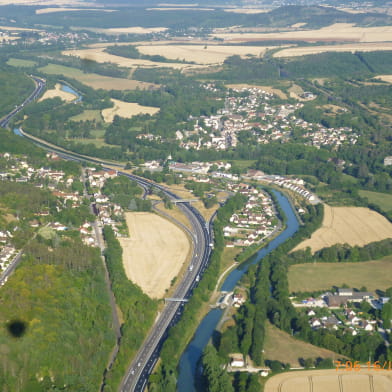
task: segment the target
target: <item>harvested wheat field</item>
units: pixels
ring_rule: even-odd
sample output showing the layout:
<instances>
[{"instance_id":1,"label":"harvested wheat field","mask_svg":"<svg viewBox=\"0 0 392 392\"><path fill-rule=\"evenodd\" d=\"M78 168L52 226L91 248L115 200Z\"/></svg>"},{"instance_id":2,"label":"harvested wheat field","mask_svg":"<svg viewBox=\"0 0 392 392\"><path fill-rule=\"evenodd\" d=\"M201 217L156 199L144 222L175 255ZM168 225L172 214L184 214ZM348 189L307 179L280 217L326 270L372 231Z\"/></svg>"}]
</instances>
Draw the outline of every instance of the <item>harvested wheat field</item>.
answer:
<instances>
[{"instance_id":1,"label":"harvested wheat field","mask_svg":"<svg viewBox=\"0 0 392 392\"><path fill-rule=\"evenodd\" d=\"M384 42L392 42L392 26L362 27L358 27L348 23L337 23L317 30L301 30L281 32L265 33L217 33L212 36L220 38L227 42L246 42L268 40L274 40L307 41L312 42L316 41L335 42Z\"/></svg>"},{"instance_id":2,"label":"harvested wheat field","mask_svg":"<svg viewBox=\"0 0 392 392\"><path fill-rule=\"evenodd\" d=\"M100 8L65 8L57 7L59 8L51 7L47 7L49 8L44 8L38 9L34 12L37 14L44 14L60 12L66 12L85 11L92 11L111 12L115 12L115 10L112 10Z\"/></svg>"},{"instance_id":3,"label":"harvested wheat field","mask_svg":"<svg viewBox=\"0 0 392 392\"><path fill-rule=\"evenodd\" d=\"M264 392L301 392L305 391L324 392L388 392L392 390L392 372L387 370L369 370L365 367L358 371L345 371L343 368L340 370L331 369L327 370L317 370L294 372L284 373L274 376L268 380L264 388Z\"/></svg>"},{"instance_id":4,"label":"harvested wheat field","mask_svg":"<svg viewBox=\"0 0 392 392\"><path fill-rule=\"evenodd\" d=\"M211 45L205 44L207 45L152 45L138 46L137 48L142 54L149 55L161 55L169 59L176 60L184 60L190 62L194 62L198 64L221 64L229 57L235 55L239 55L243 57L253 56L262 57L266 51L266 50L275 48L278 46L273 46L269 47L265 46L247 46Z\"/></svg>"},{"instance_id":5,"label":"harvested wheat field","mask_svg":"<svg viewBox=\"0 0 392 392\"><path fill-rule=\"evenodd\" d=\"M392 83L392 75L380 75L375 78L378 79L379 79L385 82Z\"/></svg>"},{"instance_id":6,"label":"harvested wheat field","mask_svg":"<svg viewBox=\"0 0 392 392\"><path fill-rule=\"evenodd\" d=\"M45 92L42 97L38 100L38 102L51 98L60 97L63 101L67 102L71 102L75 100L77 96L69 92L68 92L61 90L61 86L58 82L53 89L49 90L45 91Z\"/></svg>"},{"instance_id":7,"label":"harvested wheat field","mask_svg":"<svg viewBox=\"0 0 392 392\"><path fill-rule=\"evenodd\" d=\"M392 224L384 217L380 214L367 208L361 207L334 207L324 204L324 219L321 227L312 234L311 238L304 241L294 248L293 251L310 247L313 253L314 252L325 247L329 247L335 244L341 244L346 243L352 246L357 245L362 246L375 241L379 241L386 238L392 238Z\"/></svg>"},{"instance_id":8,"label":"harvested wheat field","mask_svg":"<svg viewBox=\"0 0 392 392\"><path fill-rule=\"evenodd\" d=\"M351 52L353 53L357 51L367 52L368 51L379 51L392 50L392 43L388 42L376 44L375 43L364 43L347 44L331 45L327 45L307 47L302 47L290 48L284 49L274 54L273 57L291 57L307 55L323 53L328 52Z\"/></svg>"},{"instance_id":9,"label":"harvested wheat field","mask_svg":"<svg viewBox=\"0 0 392 392\"><path fill-rule=\"evenodd\" d=\"M111 100L114 104L113 108L107 108L102 110L102 116L105 122L109 123L113 122L114 116L116 115L123 118L130 118L138 114L148 114L152 115L158 112L160 108L139 105L138 103L130 103L115 99L111 98Z\"/></svg>"},{"instance_id":10,"label":"harvested wheat field","mask_svg":"<svg viewBox=\"0 0 392 392\"><path fill-rule=\"evenodd\" d=\"M133 59L114 55L104 52L105 48L100 48L96 47L94 48L75 50L67 50L62 52L63 55L72 56L80 58L86 60L94 61L100 63L112 63L117 65L121 67L131 68L131 69L139 67L150 68L155 68L162 67L178 69L191 68L197 68L201 67L193 64L176 63L154 62L149 60L141 59Z\"/></svg>"},{"instance_id":11,"label":"harvested wheat field","mask_svg":"<svg viewBox=\"0 0 392 392\"><path fill-rule=\"evenodd\" d=\"M40 71L47 74L59 75L63 75L70 78L75 79L82 83L95 89L114 90L129 90L142 89L140 90L154 89L159 87L158 85L151 83L121 78L109 77L93 73L86 73L76 68L69 67L55 64L49 64L38 69Z\"/></svg>"},{"instance_id":12,"label":"harvested wheat field","mask_svg":"<svg viewBox=\"0 0 392 392\"><path fill-rule=\"evenodd\" d=\"M123 263L128 278L141 287L144 292L152 298L163 298L166 289L170 288L172 279L177 276L190 251L190 244L187 237L184 232L171 222L153 213L140 212L126 213L126 220L131 238L119 238L123 251Z\"/></svg>"}]
</instances>

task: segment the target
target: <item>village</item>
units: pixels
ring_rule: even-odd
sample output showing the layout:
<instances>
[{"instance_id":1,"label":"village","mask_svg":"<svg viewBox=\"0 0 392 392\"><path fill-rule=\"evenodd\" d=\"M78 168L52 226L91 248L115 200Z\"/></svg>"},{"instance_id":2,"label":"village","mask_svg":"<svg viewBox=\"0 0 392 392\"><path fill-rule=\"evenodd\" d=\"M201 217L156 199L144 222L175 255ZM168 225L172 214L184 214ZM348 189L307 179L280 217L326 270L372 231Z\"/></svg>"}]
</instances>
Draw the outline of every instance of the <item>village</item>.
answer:
<instances>
[{"instance_id":1,"label":"village","mask_svg":"<svg viewBox=\"0 0 392 392\"><path fill-rule=\"evenodd\" d=\"M189 121L195 122L193 130L177 130L176 138L182 148L199 150L203 149L226 150L236 147L239 141L239 134L244 131L250 133L256 142L260 144L267 144L274 141L287 142L293 137L293 131L299 131L304 144L314 146L318 148L329 146L336 148L344 144L356 144L359 135L348 127L328 128L318 123L311 123L295 116L294 112L304 106L303 102L292 103L272 103L277 97L272 93L256 87L230 88L225 99L224 108L218 110L217 115L203 116L198 118L190 117ZM208 90L215 91L216 89L212 84L201 85ZM308 94L306 99L310 99Z\"/></svg>"},{"instance_id":2,"label":"village","mask_svg":"<svg viewBox=\"0 0 392 392\"><path fill-rule=\"evenodd\" d=\"M96 214L97 223L100 227L110 225L117 236L121 236L120 229L123 219L123 211L120 206L110 202L109 198L101 193L101 189L108 178L113 178L117 176L117 172L113 170L99 171L94 168L85 168L82 176L78 177L71 175L66 175L64 171L51 169L50 162L57 162L60 158L54 153L48 153L46 157L50 164L46 167L35 167L27 162L27 157L13 155L9 153L0 154L1 163L0 180L21 183L29 183L40 189L48 189L57 200L56 209L58 213L68 208L75 209L84 204L91 202L92 211ZM53 219L48 207L43 205L41 210L34 213L27 224L38 233L43 233L48 230L59 234L71 230L77 230L83 243L89 246L99 246L98 234L94 228L94 222L86 221L76 228ZM13 261L20 250L15 248L12 240L19 227L15 226L11 231L5 226L0 228L0 271L4 271ZM86 179L93 193L91 197L85 192L83 183Z\"/></svg>"}]
</instances>

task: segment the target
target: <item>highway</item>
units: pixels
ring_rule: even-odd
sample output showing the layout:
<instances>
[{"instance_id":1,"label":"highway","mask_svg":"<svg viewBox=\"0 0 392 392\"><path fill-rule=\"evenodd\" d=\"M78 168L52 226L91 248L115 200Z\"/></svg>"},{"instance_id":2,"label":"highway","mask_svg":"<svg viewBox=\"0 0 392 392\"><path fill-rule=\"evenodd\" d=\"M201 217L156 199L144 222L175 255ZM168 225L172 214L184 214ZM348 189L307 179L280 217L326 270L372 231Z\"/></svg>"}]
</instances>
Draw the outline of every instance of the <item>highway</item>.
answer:
<instances>
[{"instance_id":1,"label":"highway","mask_svg":"<svg viewBox=\"0 0 392 392\"><path fill-rule=\"evenodd\" d=\"M167 301L156 321L128 369L120 386L120 392L140 391L144 390L154 366L158 359L160 349L167 335L169 328L177 323L183 311L184 302L177 302ZM174 291L173 298L184 299L189 299L208 265L212 247L212 221L207 223L198 211L189 203L178 203L179 207L188 218L192 228L193 254L189 267ZM80 161L88 161L102 165L104 170L108 170L108 163L95 158L86 157L61 149L59 150L52 146L48 146L44 141L39 141L34 138L33 142L48 150L53 151L65 159ZM17 107L0 121L0 127L7 127L9 122L24 106L37 98L45 87L45 80L30 75L36 84L35 90L21 105ZM165 193L172 201L181 198L163 186L138 176L119 171L118 175L123 175L137 182L145 191L153 186ZM21 132L22 136L30 137Z\"/></svg>"},{"instance_id":2,"label":"highway","mask_svg":"<svg viewBox=\"0 0 392 392\"><path fill-rule=\"evenodd\" d=\"M0 120L0 127L5 128L7 127L9 122L13 116L14 116L20 111L24 108L24 106L33 101L37 99L42 92L46 85L46 81L43 79L30 75L30 76L34 81L36 85L35 90L31 93L29 97L24 100L19 106L15 106L15 108L7 115Z\"/></svg>"},{"instance_id":3,"label":"highway","mask_svg":"<svg viewBox=\"0 0 392 392\"><path fill-rule=\"evenodd\" d=\"M139 391L143 391L154 366L158 359L161 346L166 337L169 328L177 322L183 310L183 302L167 302L165 305L151 331L129 367L120 388L120 392ZM198 211L188 203L179 203L178 205L189 219L193 229L193 254L190 265L174 293L172 298L187 299L191 296L192 291L199 281L208 264L211 250L211 240L210 227L205 221ZM120 171L119 174L126 176L135 181L145 188L152 186L151 182L140 177L129 174ZM169 196L173 200L180 198L159 184L152 184Z\"/></svg>"}]
</instances>

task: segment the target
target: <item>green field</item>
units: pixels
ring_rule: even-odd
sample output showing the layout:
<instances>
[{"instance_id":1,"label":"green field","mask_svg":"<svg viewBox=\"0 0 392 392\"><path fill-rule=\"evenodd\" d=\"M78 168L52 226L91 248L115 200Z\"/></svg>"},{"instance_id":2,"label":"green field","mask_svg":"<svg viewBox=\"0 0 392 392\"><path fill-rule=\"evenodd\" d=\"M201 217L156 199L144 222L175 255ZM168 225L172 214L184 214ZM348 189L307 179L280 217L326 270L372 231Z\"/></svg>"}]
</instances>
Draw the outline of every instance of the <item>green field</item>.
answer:
<instances>
[{"instance_id":1,"label":"green field","mask_svg":"<svg viewBox=\"0 0 392 392\"><path fill-rule=\"evenodd\" d=\"M298 361L301 358L335 358L339 355L332 351L322 348L313 345L294 338L287 333L279 329L268 322L266 324L266 334L264 346L264 358L270 360L277 360L283 363L289 363L293 367L301 366Z\"/></svg>"},{"instance_id":2,"label":"green field","mask_svg":"<svg viewBox=\"0 0 392 392\"><path fill-rule=\"evenodd\" d=\"M69 120L72 121L90 121L103 122L103 121L100 110L86 110L82 113L77 115L70 118Z\"/></svg>"},{"instance_id":3,"label":"green field","mask_svg":"<svg viewBox=\"0 0 392 392\"><path fill-rule=\"evenodd\" d=\"M364 286L371 291L378 289L384 290L392 285L392 256L388 256L384 258L376 261L349 263L309 263L290 266L288 275L290 292L310 292L329 289L333 286L341 286L345 284L353 288L360 288Z\"/></svg>"},{"instance_id":4,"label":"green field","mask_svg":"<svg viewBox=\"0 0 392 392\"><path fill-rule=\"evenodd\" d=\"M7 62L7 66L8 65L15 67L33 67L37 65L36 61L28 60L14 58L10 58Z\"/></svg>"},{"instance_id":5,"label":"green field","mask_svg":"<svg viewBox=\"0 0 392 392\"><path fill-rule=\"evenodd\" d=\"M384 212L392 211L392 195L390 194L375 192L363 190L360 190L359 193L361 197L365 197L366 198L372 203L380 207Z\"/></svg>"}]
</instances>

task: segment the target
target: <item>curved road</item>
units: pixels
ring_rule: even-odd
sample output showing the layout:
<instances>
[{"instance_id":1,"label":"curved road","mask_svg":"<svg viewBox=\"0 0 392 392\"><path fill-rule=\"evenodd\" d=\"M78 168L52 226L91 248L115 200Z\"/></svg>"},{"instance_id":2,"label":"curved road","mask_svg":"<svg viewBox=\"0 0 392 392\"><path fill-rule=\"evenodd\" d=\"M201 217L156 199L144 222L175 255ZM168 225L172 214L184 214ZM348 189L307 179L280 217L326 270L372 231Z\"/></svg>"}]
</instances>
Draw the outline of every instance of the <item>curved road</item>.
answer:
<instances>
[{"instance_id":1,"label":"curved road","mask_svg":"<svg viewBox=\"0 0 392 392\"><path fill-rule=\"evenodd\" d=\"M35 89L30 95L30 96L23 101L23 103L18 106L17 106L7 115L0 120L0 127L6 128L7 127L9 122L12 118L14 116L20 111L24 108L24 106L33 101L36 100L43 90L45 88L46 82L45 80L31 75L30 76L34 81L36 85Z\"/></svg>"},{"instance_id":2,"label":"curved road","mask_svg":"<svg viewBox=\"0 0 392 392\"><path fill-rule=\"evenodd\" d=\"M144 343L135 357L127 371L120 388L121 392L136 391L143 391L147 383L150 374L159 356L159 352L162 344L167 334L169 328L177 322L183 310L183 302L167 302ZM197 210L188 203L180 203L179 206L188 218L193 228L193 239L194 247L192 259L190 265L183 278L176 288L172 298L186 299L190 298L192 291L197 284L201 276L208 264L211 249L210 245L212 240L210 233L209 226ZM122 172L118 173L124 175L139 183L143 187L155 186L169 196L173 200L180 198L162 186L133 175Z\"/></svg>"},{"instance_id":3,"label":"curved road","mask_svg":"<svg viewBox=\"0 0 392 392\"><path fill-rule=\"evenodd\" d=\"M120 389L121 392L136 391L143 391L153 368L158 359L160 349L170 327L176 324L182 314L184 302L170 302L166 303L159 316L124 376ZM190 265L175 290L173 297L186 300L190 298L193 290L198 283L208 264L213 240L212 235L212 221L207 223L198 211L188 203L180 203L179 206L188 218L193 229L193 254ZM6 127L11 119L27 104L36 99L41 93L45 86L45 80L30 75L36 84L35 90L21 105L17 107L0 121L0 127ZM146 190L153 186L164 192L172 201L181 198L161 185L134 175L119 171L118 173L135 181ZM56 149L42 141L38 143L41 147L54 151L60 156L66 159L81 161L89 161L88 158L74 153ZM106 165L107 163L93 157L90 161Z\"/></svg>"}]
</instances>

